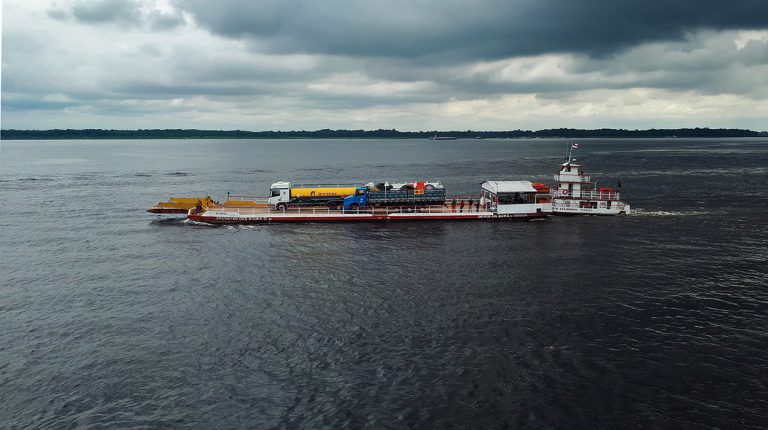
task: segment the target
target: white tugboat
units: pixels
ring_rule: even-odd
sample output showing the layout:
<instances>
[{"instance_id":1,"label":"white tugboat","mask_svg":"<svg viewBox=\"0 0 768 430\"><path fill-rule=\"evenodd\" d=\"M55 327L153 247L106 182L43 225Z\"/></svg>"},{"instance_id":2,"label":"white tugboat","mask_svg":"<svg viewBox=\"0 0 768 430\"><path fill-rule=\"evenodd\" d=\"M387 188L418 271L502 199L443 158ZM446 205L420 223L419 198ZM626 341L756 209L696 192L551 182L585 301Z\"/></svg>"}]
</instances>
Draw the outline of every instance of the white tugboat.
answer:
<instances>
[{"instance_id":1,"label":"white tugboat","mask_svg":"<svg viewBox=\"0 0 768 430\"><path fill-rule=\"evenodd\" d=\"M584 172L581 165L576 163L572 155L573 149L578 148L578 142L570 145L566 162L561 164L559 172L554 175L556 186L552 191L552 210L554 214L565 215L617 215L630 213L630 205L620 200L619 192L609 187L598 188L596 182L592 182L590 176Z\"/></svg>"}]
</instances>

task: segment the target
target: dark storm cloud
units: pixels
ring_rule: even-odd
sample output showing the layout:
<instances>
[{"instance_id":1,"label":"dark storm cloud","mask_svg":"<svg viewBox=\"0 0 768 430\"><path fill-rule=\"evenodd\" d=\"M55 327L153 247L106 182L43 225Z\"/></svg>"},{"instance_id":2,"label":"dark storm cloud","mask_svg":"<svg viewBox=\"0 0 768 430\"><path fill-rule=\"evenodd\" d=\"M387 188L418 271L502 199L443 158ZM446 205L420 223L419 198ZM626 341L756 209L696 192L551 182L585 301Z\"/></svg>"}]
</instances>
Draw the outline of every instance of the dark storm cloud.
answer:
<instances>
[{"instance_id":1,"label":"dark storm cloud","mask_svg":"<svg viewBox=\"0 0 768 430\"><path fill-rule=\"evenodd\" d=\"M451 58L455 60L490 59L554 52L573 52L601 56L644 42L664 40L679 40L688 32L704 29L736 29L765 28L768 14L768 0L743 0L724 4L722 0L679 0L673 1L605 0L488 0L472 2L451 0L429 1L396 0L376 3L353 0L329 0L322 2L307 2L299 0L223 0L215 2L204 0L178 0L175 6L192 14L198 23L223 36L257 40L270 52L301 52L356 56L419 57Z\"/></svg>"},{"instance_id":2,"label":"dark storm cloud","mask_svg":"<svg viewBox=\"0 0 768 430\"><path fill-rule=\"evenodd\" d=\"M370 79L408 82L429 81L438 84L440 93L455 98L487 97L496 94L557 94L598 89L617 90L631 88L657 88L678 91L695 90L705 94L731 93L753 98L766 97L765 90L768 85L768 40L749 40L738 46L734 41L735 33L706 31L688 36L682 42L655 42L628 48L611 56L593 57L581 54L551 55L507 59L481 63L460 63L436 67L428 62L404 58L369 58L365 63L365 73Z\"/></svg>"}]
</instances>

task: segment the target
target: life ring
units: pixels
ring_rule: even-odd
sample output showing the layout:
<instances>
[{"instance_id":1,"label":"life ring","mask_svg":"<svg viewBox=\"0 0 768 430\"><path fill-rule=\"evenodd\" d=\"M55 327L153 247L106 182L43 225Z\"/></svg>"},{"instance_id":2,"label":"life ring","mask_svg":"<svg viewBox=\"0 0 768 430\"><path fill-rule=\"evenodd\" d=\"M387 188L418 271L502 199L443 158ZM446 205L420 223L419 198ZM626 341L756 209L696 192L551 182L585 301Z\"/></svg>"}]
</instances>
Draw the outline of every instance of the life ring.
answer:
<instances>
[{"instance_id":1,"label":"life ring","mask_svg":"<svg viewBox=\"0 0 768 430\"><path fill-rule=\"evenodd\" d=\"M569 194L569 190L565 189L567 190L561 190L561 192L562 194L567 196Z\"/></svg>"}]
</instances>

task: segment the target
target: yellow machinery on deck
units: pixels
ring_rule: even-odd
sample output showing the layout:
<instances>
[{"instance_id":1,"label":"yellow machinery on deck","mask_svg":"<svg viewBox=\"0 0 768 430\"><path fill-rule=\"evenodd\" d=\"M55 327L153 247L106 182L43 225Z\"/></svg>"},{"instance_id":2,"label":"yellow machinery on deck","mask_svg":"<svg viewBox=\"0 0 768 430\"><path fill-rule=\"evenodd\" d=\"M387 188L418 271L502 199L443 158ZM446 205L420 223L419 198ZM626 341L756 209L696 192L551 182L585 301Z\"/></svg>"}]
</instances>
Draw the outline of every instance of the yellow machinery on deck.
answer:
<instances>
[{"instance_id":1,"label":"yellow machinery on deck","mask_svg":"<svg viewBox=\"0 0 768 430\"><path fill-rule=\"evenodd\" d=\"M171 197L168 202L161 202L146 210L151 213L176 213L185 214L192 208L199 205L202 207L212 206L216 204L209 195L204 197L185 197L177 198Z\"/></svg>"}]
</instances>

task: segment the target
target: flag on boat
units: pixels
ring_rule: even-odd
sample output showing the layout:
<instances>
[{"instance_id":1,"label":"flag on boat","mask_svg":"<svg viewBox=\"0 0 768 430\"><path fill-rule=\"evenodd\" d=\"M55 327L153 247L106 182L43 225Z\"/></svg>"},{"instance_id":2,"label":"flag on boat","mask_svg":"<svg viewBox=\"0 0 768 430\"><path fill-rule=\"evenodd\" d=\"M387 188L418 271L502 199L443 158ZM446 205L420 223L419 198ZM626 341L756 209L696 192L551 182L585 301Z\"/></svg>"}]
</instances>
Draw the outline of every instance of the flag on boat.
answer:
<instances>
[{"instance_id":1,"label":"flag on boat","mask_svg":"<svg viewBox=\"0 0 768 430\"><path fill-rule=\"evenodd\" d=\"M578 148L578 143L572 143L571 146L572 149L574 149Z\"/></svg>"}]
</instances>

